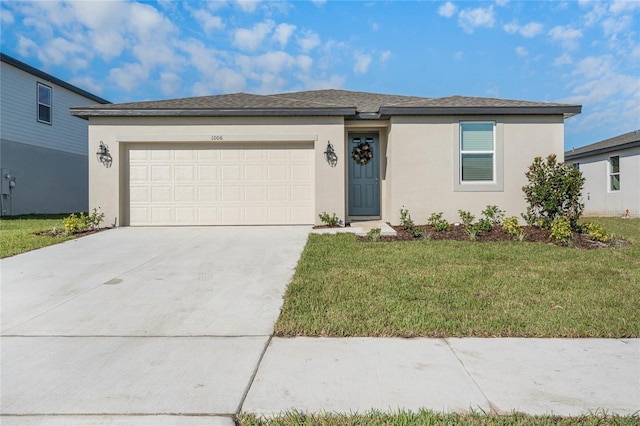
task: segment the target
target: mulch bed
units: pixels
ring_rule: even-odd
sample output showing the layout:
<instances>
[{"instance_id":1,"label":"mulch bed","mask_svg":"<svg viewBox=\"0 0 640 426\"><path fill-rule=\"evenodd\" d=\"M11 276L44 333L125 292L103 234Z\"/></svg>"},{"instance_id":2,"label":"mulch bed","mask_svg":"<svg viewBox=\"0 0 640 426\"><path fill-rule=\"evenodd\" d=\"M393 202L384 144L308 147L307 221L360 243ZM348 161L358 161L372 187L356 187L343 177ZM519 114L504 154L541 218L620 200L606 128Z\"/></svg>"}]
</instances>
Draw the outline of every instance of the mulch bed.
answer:
<instances>
[{"instance_id":1,"label":"mulch bed","mask_svg":"<svg viewBox=\"0 0 640 426\"><path fill-rule=\"evenodd\" d=\"M576 232L574 232L569 243L561 243L552 238L549 231L534 227L528 226L524 226L525 235L524 242L535 242L582 249L592 249L612 247L622 247L630 244L625 239L618 238L611 242L604 243L591 239L589 235ZM452 225L448 231L436 231L431 225L424 225L416 226L423 230L423 236L415 238L411 230L406 230L400 226L389 225L397 232L397 236L381 236L381 241L385 242L398 241L437 240L471 241L464 225ZM500 227L494 227L490 232L482 232L475 241L480 243L506 241L514 241L514 238L510 236ZM365 236L361 236L357 239L362 242L370 242L369 238Z\"/></svg>"},{"instance_id":2,"label":"mulch bed","mask_svg":"<svg viewBox=\"0 0 640 426\"><path fill-rule=\"evenodd\" d=\"M66 235L64 230L58 229L46 230L48 231L37 232L36 235L41 236L45 236L56 237ZM77 232L71 234L76 237L80 237L100 232L112 228L99 228L97 229L90 229Z\"/></svg>"}]
</instances>

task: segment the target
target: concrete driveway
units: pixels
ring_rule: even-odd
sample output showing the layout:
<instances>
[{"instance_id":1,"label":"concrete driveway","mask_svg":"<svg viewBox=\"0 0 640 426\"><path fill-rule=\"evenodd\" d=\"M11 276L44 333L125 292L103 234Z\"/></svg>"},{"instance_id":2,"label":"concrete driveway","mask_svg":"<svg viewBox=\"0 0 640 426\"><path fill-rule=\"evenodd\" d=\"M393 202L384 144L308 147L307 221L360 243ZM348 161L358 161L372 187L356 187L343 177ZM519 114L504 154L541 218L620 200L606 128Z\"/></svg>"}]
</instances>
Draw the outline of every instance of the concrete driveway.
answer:
<instances>
[{"instance_id":1,"label":"concrete driveway","mask_svg":"<svg viewBox=\"0 0 640 426\"><path fill-rule=\"evenodd\" d=\"M86 424L88 419L97 424L143 424L166 423L169 415L171 424L232 424L230 417L241 405L270 337L282 303L282 297L306 241L309 229L305 227L192 227L186 228L119 228L2 260L1 317L2 347L1 411L3 424ZM115 414L117 418L94 415Z\"/></svg>"}]
</instances>

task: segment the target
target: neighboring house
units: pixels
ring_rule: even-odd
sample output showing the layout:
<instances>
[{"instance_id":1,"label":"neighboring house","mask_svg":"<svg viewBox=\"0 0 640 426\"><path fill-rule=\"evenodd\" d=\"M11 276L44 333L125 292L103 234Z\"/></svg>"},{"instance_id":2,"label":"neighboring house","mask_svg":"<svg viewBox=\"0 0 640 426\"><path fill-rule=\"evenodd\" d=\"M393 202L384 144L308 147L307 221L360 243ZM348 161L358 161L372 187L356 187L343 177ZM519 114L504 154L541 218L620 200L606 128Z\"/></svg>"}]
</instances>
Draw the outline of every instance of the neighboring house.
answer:
<instances>
[{"instance_id":1,"label":"neighboring house","mask_svg":"<svg viewBox=\"0 0 640 426\"><path fill-rule=\"evenodd\" d=\"M585 182L582 193L583 201L585 205L584 214L590 216L625 216L628 208L630 216L640 216L640 130L628 133L565 152L565 162L574 166L582 172Z\"/></svg>"},{"instance_id":2,"label":"neighboring house","mask_svg":"<svg viewBox=\"0 0 640 426\"><path fill-rule=\"evenodd\" d=\"M467 97L427 98L332 90L324 90L270 95L235 94L168 100L72 108L72 115L89 119L89 148L92 153L102 144L108 146L112 161L111 168L90 160L90 207L101 207L108 223L122 225L179 225L320 224L318 213L335 213L345 221L379 219L398 224L400 208L407 207L416 223L425 223L430 213L442 211L448 220L457 221L459 208L478 215L488 204L496 205L515 216L527 210L522 189L526 183L525 172L536 156L563 155L565 118L581 113L581 106L560 104Z\"/></svg>"},{"instance_id":3,"label":"neighboring house","mask_svg":"<svg viewBox=\"0 0 640 426\"><path fill-rule=\"evenodd\" d=\"M0 215L11 215L41 213L63 213L87 211L88 205L87 122L68 113L71 106L109 102L2 53L0 75L0 158L1 178Z\"/></svg>"}]
</instances>

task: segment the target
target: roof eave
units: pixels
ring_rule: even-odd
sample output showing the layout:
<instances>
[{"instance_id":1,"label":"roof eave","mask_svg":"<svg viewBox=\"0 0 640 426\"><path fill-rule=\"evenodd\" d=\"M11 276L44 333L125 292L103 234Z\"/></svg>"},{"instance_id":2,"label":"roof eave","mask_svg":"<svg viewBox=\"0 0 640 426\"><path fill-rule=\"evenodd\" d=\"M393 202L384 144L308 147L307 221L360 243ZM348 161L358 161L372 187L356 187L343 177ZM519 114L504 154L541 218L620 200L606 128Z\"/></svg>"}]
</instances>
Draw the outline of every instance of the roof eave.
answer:
<instances>
[{"instance_id":1,"label":"roof eave","mask_svg":"<svg viewBox=\"0 0 640 426\"><path fill-rule=\"evenodd\" d=\"M568 161L601 154L628 149L633 147L640 146L640 140L636 140L638 141L633 141L623 144L600 148L598 149L585 151L576 153L572 151L565 152L565 161Z\"/></svg>"},{"instance_id":2,"label":"roof eave","mask_svg":"<svg viewBox=\"0 0 640 426\"><path fill-rule=\"evenodd\" d=\"M84 118L95 117L167 117L169 116L180 117L246 117L250 116L257 117L305 116L352 116L356 114L356 108L306 108L300 109L296 108L292 109L283 108L275 109L141 109L85 108L79 107L70 109L72 115Z\"/></svg>"},{"instance_id":3,"label":"roof eave","mask_svg":"<svg viewBox=\"0 0 640 426\"><path fill-rule=\"evenodd\" d=\"M459 107L380 107L380 113L382 115L462 115L557 115L562 114L565 119L581 113L581 105L563 105L561 106L536 106L520 107L516 106L512 107L475 106Z\"/></svg>"}]
</instances>

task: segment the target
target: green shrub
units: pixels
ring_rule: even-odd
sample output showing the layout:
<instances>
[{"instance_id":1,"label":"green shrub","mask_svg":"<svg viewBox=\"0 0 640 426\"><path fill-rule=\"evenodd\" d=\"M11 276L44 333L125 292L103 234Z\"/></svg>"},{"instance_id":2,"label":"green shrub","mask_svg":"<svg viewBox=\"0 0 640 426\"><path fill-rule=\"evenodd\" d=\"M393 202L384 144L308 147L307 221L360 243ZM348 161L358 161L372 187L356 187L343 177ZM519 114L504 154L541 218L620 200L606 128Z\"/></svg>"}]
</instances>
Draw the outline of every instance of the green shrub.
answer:
<instances>
[{"instance_id":1,"label":"green shrub","mask_svg":"<svg viewBox=\"0 0 640 426\"><path fill-rule=\"evenodd\" d=\"M530 226L539 226L547 229L556 218L565 217L573 229L577 229L577 222L581 215L585 205L580 202L581 192L585 180L578 169L557 162L556 155L550 154L544 162L541 157L536 157L526 173L529 183L522 188L528 203L527 212L522 216Z\"/></svg>"},{"instance_id":2,"label":"green shrub","mask_svg":"<svg viewBox=\"0 0 640 426\"><path fill-rule=\"evenodd\" d=\"M475 223L477 224L470 224L466 227L466 231L471 241L476 241L478 237L482 235L482 231L479 223Z\"/></svg>"},{"instance_id":3,"label":"green shrub","mask_svg":"<svg viewBox=\"0 0 640 426\"><path fill-rule=\"evenodd\" d=\"M486 232L490 232L491 231L493 227L492 223L489 219L485 218L481 218L478 222L478 228L482 231Z\"/></svg>"},{"instance_id":4,"label":"green shrub","mask_svg":"<svg viewBox=\"0 0 640 426\"><path fill-rule=\"evenodd\" d=\"M468 226L473 223L473 221L476 217L469 212L470 211L458 210L459 216L463 224L463 225Z\"/></svg>"},{"instance_id":5,"label":"green shrub","mask_svg":"<svg viewBox=\"0 0 640 426\"><path fill-rule=\"evenodd\" d=\"M487 205L485 210L482 211L482 215L486 220L490 222L492 226L500 226L504 218L504 211L500 209L495 205Z\"/></svg>"},{"instance_id":6,"label":"green shrub","mask_svg":"<svg viewBox=\"0 0 640 426\"><path fill-rule=\"evenodd\" d=\"M381 240L381 228L372 228L367 234L368 239L373 242L377 242Z\"/></svg>"},{"instance_id":7,"label":"green shrub","mask_svg":"<svg viewBox=\"0 0 640 426\"><path fill-rule=\"evenodd\" d=\"M569 219L564 216L559 216L554 219L551 223L551 235L556 241L563 242L568 242L571 237L572 233L572 228Z\"/></svg>"},{"instance_id":8,"label":"green shrub","mask_svg":"<svg viewBox=\"0 0 640 426\"><path fill-rule=\"evenodd\" d=\"M443 231L447 231L450 227L450 224L441 216L443 216L443 212L438 212L440 213L432 213L428 220L428 224L429 224L434 227L435 230L439 232Z\"/></svg>"},{"instance_id":9,"label":"green shrub","mask_svg":"<svg viewBox=\"0 0 640 426\"><path fill-rule=\"evenodd\" d=\"M422 228L418 227L414 227L413 230L413 234L414 238L419 238L423 236L424 232L424 231Z\"/></svg>"},{"instance_id":10,"label":"green shrub","mask_svg":"<svg viewBox=\"0 0 640 426\"><path fill-rule=\"evenodd\" d=\"M87 217L85 215L82 211L78 217L74 212L62 220L63 226L66 234L73 234L78 232L87 227L88 227Z\"/></svg>"},{"instance_id":11,"label":"green shrub","mask_svg":"<svg viewBox=\"0 0 640 426\"><path fill-rule=\"evenodd\" d=\"M325 212L322 212L319 216L320 220L326 225L332 228L334 227L338 227L340 221L336 214L334 213L331 215Z\"/></svg>"},{"instance_id":12,"label":"green shrub","mask_svg":"<svg viewBox=\"0 0 640 426\"><path fill-rule=\"evenodd\" d=\"M400 210L400 225L406 230L410 230L414 228L414 223L412 219L411 218L409 211L403 206Z\"/></svg>"},{"instance_id":13,"label":"green shrub","mask_svg":"<svg viewBox=\"0 0 640 426\"><path fill-rule=\"evenodd\" d=\"M596 223L592 222L588 222L582 226L583 228L592 239L602 242L605 242L609 240L609 235L602 226Z\"/></svg>"},{"instance_id":14,"label":"green shrub","mask_svg":"<svg viewBox=\"0 0 640 426\"><path fill-rule=\"evenodd\" d=\"M519 241L523 241L526 235L525 231L519 224L517 217L513 216L504 219L502 223L502 227L507 234L512 237L519 240Z\"/></svg>"},{"instance_id":15,"label":"green shrub","mask_svg":"<svg viewBox=\"0 0 640 426\"><path fill-rule=\"evenodd\" d=\"M86 219L87 225L92 229L98 229L100 225L104 220L105 215L102 211L100 213L98 209L94 208L92 212Z\"/></svg>"}]
</instances>

